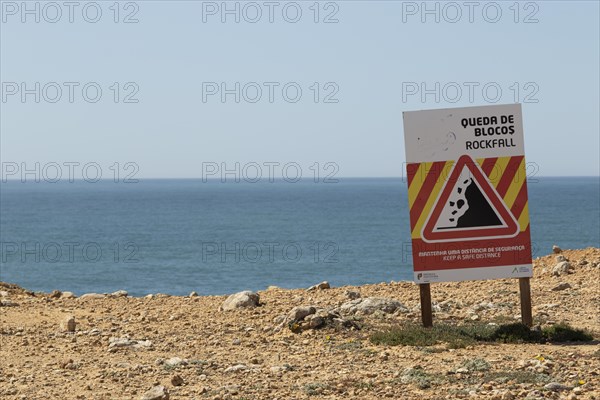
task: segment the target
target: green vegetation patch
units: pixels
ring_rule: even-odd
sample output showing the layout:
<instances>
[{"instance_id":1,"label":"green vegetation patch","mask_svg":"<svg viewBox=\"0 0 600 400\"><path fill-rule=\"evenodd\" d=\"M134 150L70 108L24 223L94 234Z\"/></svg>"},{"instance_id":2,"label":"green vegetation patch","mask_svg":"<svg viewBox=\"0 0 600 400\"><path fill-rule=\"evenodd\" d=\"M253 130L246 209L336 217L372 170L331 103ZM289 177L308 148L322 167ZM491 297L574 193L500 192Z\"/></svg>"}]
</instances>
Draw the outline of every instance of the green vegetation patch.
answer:
<instances>
[{"instance_id":1,"label":"green vegetation patch","mask_svg":"<svg viewBox=\"0 0 600 400\"><path fill-rule=\"evenodd\" d=\"M483 323L478 323L461 325L441 324L434 325L431 329L412 323L407 323L386 330L374 333L370 338L371 342L377 345L384 345L395 346L399 345L416 346L431 346L441 343L446 343L448 348L461 348L481 342L526 343L589 341L593 340L593 336L587 331L573 328L566 323L562 323L547 327L541 330L533 330L520 323L516 323L497 325L490 325Z\"/></svg>"},{"instance_id":2,"label":"green vegetation patch","mask_svg":"<svg viewBox=\"0 0 600 400\"><path fill-rule=\"evenodd\" d=\"M500 371L498 372L490 372L485 374L484 378L484 382L495 382L502 383L513 382L516 384L533 384L546 383L550 382L552 378L547 375L539 373L535 373L527 371Z\"/></svg>"},{"instance_id":3,"label":"green vegetation patch","mask_svg":"<svg viewBox=\"0 0 600 400\"><path fill-rule=\"evenodd\" d=\"M490 364L485 360L481 358L473 358L475 359L470 359L466 360L461 363L460 368L466 368L469 372L476 371L488 371L490 368Z\"/></svg>"},{"instance_id":4,"label":"green vegetation patch","mask_svg":"<svg viewBox=\"0 0 600 400\"><path fill-rule=\"evenodd\" d=\"M315 396L323 394L323 392L330 389L329 385L319 382L312 382L314 383L309 383L304 385L303 389L305 393L309 396Z\"/></svg>"},{"instance_id":5,"label":"green vegetation patch","mask_svg":"<svg viewBox=\"0 0 600 400\"><path fill-rule=\"evenodd\" d=\"M405 369L400 377L400 382L404 384L412 384L421 389L425 389L430 388L432 384L437 382L438 380L435 376L428 373L418 368L409 368Z\"/></svg>"},{"instance_id":6,"label":"green vegetation patch","mask_svg":"<svg viewBox=\"0 0 600 400\"><path fill-rule=\"evenodd\" d=\"M560 342L591 341L594 339L592 334L584 330L579 329L575 329L565 323L560 323L555 325L549 326L542 329L542 333L547 340L551 342Z\"/></svg>"}]
</instances>

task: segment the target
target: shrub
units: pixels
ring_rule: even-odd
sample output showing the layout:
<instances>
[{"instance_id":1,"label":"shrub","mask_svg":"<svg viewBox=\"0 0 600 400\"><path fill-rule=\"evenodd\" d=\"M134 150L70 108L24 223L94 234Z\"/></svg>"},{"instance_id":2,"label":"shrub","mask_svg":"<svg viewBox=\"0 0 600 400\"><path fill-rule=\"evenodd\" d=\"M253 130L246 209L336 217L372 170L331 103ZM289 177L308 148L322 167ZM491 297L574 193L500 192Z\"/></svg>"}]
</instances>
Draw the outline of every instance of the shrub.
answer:
<instances>
[{"instance_id":1,"label":"shrub","mask_svg":"<svg viewBox=\"0 0 600 400\"><path fill-rule=\"evenodd\" d=\"M421 389L425 389L431 387L431 384L437 380L434 377L420 369L414 368L410 368L405 370L402 374L400 378L400 382L407 384L412 384Z\"/></svg>"},{"instance_id":2,"label":"shrub","mask_svg":"<svg viewBox=\"0 0 600 400\"><path fill-rule=\"evenodd\" d=\"M461 363L460 367L468 369L470 371L487 371L491 368L490 367L489 363L485 360L480 358L476 358L474 359L466 360L462 363Z\"/></svg>"},{"instance_id":3,"label":"shrub","mask_svg":"<svg viewBox=\"0 0 600 400\"><path fill-rule=\"evenodd\" d=\"M582 341L593 341L593 336L587 331L573 328L566 323L562 323L539 330L533 330L520 323L514 323L495 326L482 323L462 325L438 324L431 328L426 328L413 323L407 323L402 325L372 334L370 338L371 342L378 345L384 345L395 346L399 345L418 346L431 346L441 343L446 343L448 348L462 348L480 342L527 343Z\"/></svg>"},{"instance_id":4,"label":"shrub","mask_svg":"<svg viewBox=\"0 0 600 400\"><path fill-rule=\"evenodd\" d=\"M588 341L592 341L594 339L592 335L588 332L584 330L578 329L573 328L567 324L563 322L558 324L543 328L542 333L544 337L547 341L554 342Z\"/></svg>"}]
</instances>

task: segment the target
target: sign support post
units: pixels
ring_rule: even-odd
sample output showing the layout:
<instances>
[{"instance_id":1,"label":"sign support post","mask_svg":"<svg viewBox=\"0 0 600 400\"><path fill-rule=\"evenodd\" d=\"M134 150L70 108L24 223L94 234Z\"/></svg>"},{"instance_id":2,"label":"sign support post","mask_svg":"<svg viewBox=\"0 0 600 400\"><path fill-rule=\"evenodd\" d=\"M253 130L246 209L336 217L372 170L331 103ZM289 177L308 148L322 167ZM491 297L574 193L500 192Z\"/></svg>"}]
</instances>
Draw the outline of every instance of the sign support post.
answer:
<instances>
[{"instance_id":1,"label":"sign support post","mask_svg":"<svg viewBox=\"0 0 600 400\"><path fill-rule=\"evenodd\" d=\"M532 312L531 297L530 290L530 280L529 276L524 278L519 278L520 298L521 311L521 315L522 323L528 327L532 327L533 323Z\"/></svg>"},{"instance_id":2,"label":"sign support post","mask_svg":"<svg viewBox=\"0 0 600 400\"><path fill-rule=\"evenodd\" d=\"M425 283L423 284L419 284L420 292L421 311L422 321L424 327L432 327L433 323L432 312L432 308L430 288L430 283Z\"/></svg>"}]
</instances>

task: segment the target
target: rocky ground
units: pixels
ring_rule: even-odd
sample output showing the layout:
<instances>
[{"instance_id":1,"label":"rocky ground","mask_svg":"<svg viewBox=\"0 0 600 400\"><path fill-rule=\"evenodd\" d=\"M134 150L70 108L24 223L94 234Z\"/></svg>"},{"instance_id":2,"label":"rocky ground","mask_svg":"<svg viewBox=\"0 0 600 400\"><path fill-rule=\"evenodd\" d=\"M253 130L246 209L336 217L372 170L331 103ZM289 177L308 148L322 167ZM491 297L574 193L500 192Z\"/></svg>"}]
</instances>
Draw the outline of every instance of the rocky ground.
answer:
<instances>
[{"instance_id":1,"label":"rocky ground","mask_svg":"<svg viewBox=\"0 0 600 400\"><path fill-rule=\"evenodd\" d=\"M439 399L468 398L511 399L515 398L600 399L600 342L578 343L514 344L484 343L453 349L443 343L427 347L374 345L369 338L374 333L407 321L420 322L418 287L409 282L394 282L356 287L331 287L325 284L308 290L288 290L273 288L256 293L242 293L228 299L222 296L174 297L158 294L140 298L127 297L127 293L74 295L70 293L34 293L10 284L0 283L0 399L312 399ZM600 248L568 250L534 260L535 277L531 280L534 322L544 327L564 321L576 328L584 328L600 339ZM499 324L519 320L518 280L487 281L433 284L434 323L486 323Z\"/></svg>"}]
</instances>

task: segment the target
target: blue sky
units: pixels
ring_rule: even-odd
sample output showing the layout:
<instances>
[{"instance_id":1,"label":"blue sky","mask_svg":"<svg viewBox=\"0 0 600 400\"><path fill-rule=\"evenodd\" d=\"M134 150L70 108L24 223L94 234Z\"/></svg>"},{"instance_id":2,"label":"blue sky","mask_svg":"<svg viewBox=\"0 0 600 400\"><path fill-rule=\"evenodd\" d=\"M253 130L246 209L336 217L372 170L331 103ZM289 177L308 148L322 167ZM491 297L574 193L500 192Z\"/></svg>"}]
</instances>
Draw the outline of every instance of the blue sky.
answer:
<instances>
[{"instance_id":1,"label":"blue sky","mask_svg":"<svg viewBox=\"0 0 600 400\"><path fill-rule=\"evenodd\" d=\"M405 162L402 111L522 102L527 160L544 176L599 175L599 69L599 2L475 2L471 17L466 2L426 4L433 13L423 13L422 2L380 1L272 2L273 22L269 22L269 7L263 2L227 2L229 9L239 8L239 23L235 14L222 14L222 2L182 1L119 2L119 14L115 14L114 2L79 2L69 22L69 9L58 2L60 10L38 1L39 13L24 14L20 2L2 2L0 79L2 84L0 156L3 162L34 163L94 162L104 167L131 162L139 166L138 178L201 177L203 163L236 163L295 162L304 168L329 162L338 165L337 176L366 177L402 176ZM221 87L231 91L221 99ZM103 92L94 102L98 86ZM124 23L126 16L139 22ZM73 88L72 103L69 98L69 88ZM34 11L36 2L26 3ZM22 99L22 88L30 90ZM430 90L423 98L421 88Z\"/></svg>"}]
</instances>

